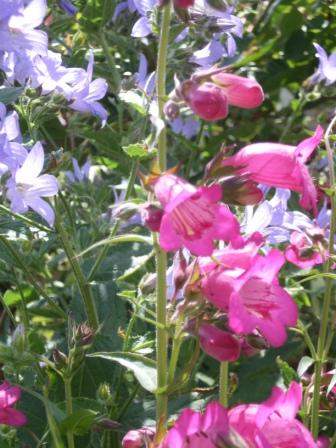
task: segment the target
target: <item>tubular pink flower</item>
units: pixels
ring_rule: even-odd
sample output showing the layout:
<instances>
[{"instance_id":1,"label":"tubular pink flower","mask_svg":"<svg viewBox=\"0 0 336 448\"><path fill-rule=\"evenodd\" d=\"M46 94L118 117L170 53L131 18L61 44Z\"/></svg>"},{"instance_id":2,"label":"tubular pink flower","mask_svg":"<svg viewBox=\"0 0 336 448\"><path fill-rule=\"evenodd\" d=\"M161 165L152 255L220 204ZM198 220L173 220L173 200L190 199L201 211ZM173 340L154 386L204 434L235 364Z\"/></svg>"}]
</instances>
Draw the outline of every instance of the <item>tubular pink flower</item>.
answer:
<instances>
[{"instance_id":1,"label":"tubular pink flower","mask_svg":"<svg viewBox=\"0 0 336 448\"><path fill-rule=\"evenodd\" d=\"M321 141L323 134L323 128L318 125L313 136L302 141L297 147L278 143L258 143L249 145L243 148L236 154L224 160L222 166L232 166L238 168L238 174L244 174L253 181L274 187L287 188L301 193L300 205L306 209L311 209L317 214L317 191L305 163L311 154Z\"/></svg>"},{"instance_id":2,"label":"tubular pink flower","mask_svg":"<svg viewBox=\"0 0 336 448\"><path fill-rule=\"evenodd\" d=\"M228 100L223 89L211 83L199 84L195 82L187 82L183 88L183 98L186 103L198 116L207 121L214 121L226 118L228 114Z\"/></svg>"},{"instance_id":3,"label":"tubular pink flower","mask_svg":"<svg viewBox=\"0 0 336 448\"><path fill-rule=\"evenodd\" d=\"M206 324L202 324L199 329L199 337L200 343L202 350L220 362L226 361L231 362L235 361L239 358L240 354L240 344L237 338L228 332L220 329L212 325Z\"/></svg>"},{"instance_id":4,"label":"tubular pink flower","mask_svg":"<svg viewBox=\"0 0 336 448\"><path fill-rule=\"evenodd\" d=\"M21 390L18 386L13 386L6 381L1 384L0 389L0 424L4 424L9 426L18 427L25 425L27 422L25 415L21 412L11 407L13 405L20 399L21 394Z\"/></svg>"},{"instance_id":5,"label":"tubular pink flower","mask_svg":"<svg viewBox=\"0 0 336 448\"><path fill-rule=\"evenodd\" d=\"M185 409L181 414L173 426L169 431L159 446L159 448L216 448L219 440L224 439L228 436L229 430L226 409L216 402L210 402L207 407L203 415L191 409Z\"/></svg>"},{"instance_id":6,"label":"tubular pink flower","mask_svg":"<svg viewBox=\"0 0 336 448\"><path fill-rule=\"evenodd\" d=\"M257 246L251 243L236 251L231 249L224 250L214 254L220 263L214 267L214 261L200 260L200 271L203 276L201 283L201 291L207 299L218 307L227 311L231 330L240 335L247 335L257 329L270 344L275 347L281 346L287 338L286 327L297 324L297 307L288 293L278 284L277 275L285 260L284 256L277 250L272 250L266 257L256 254Z\"/></svg>"},{"instance_id":7,"label":"tubular pink flower","mask_svg":"<svg viewBox=\"0 0 336 448\"><path fill-rule=\"evenodd\" d=\"M252 447L279 448L316 448L317 444L313 440L312 436L302 423L295 418L302 400L302 392L301 387L298 383L292 382L287 392L284 391L277 387L273 388L271 397L259 405L255 404L243 405L236 406L229 411L229 425L233 427Z\"/></svg>"},{"instance_id":8,"label":"tubular pink flower","mask_svg":"<svg viewBox=\"0 0 336 448\"><path fill-rule=\"evenodd\" d=\"M155 182L154 191L164 209L164 212L159 231L160 235L160 245L166 251L174 251L184 246L196 255L209 256L213 251L213 240L221 240L233 242L240 240L238 222L227 206L218 203L221 198L221 189L219 185L213 185L209 187L195 187L184 180L172 174L164 174Z\"/></svg>"},{"instance_id":9,"label":"tubular pink flower","mask_svg":"<svg viewBox=\"0 0 336 448\"><path fill-rule=\"evenodd\" d=\"M239 76L221 71L211 76L212 82L221 87L227 97L229 105L231 105L242 108L247 109L259 107L264 102L264 94L262 88L258 82L252 79Z\"/></svg>"}]
</instances>

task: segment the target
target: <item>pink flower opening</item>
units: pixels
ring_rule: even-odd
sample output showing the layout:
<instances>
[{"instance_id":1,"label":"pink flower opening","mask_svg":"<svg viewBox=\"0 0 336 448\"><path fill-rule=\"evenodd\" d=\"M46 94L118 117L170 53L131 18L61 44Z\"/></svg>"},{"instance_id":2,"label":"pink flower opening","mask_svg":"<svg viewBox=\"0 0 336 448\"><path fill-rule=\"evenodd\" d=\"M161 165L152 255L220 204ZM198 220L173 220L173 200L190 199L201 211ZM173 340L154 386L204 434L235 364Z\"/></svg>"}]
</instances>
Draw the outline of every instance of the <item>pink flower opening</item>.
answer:
<instances>
[{"instance_id":1,"label":"pink flower opening","mask_svg":"<svg viewBox=\"0 0 336 448\"><path fill-rule=\"evenodd\" d=\"M227 206L218 203L221 197L221 189L219 185L214 185L210 187L201 187L197 188L185 181L172 174L164 174L157 181L154 187L154 191L164 209L164 213L161 222L159 231L160 235L160 245L166 251L174 251L184 246L196 255L208 256L212 254L214 247L213 240L221 240L233 242L240 239L238 222Z\"/></svg>"},{"instance_id":2,"label":"pink flower opening","mask_svg":"<svg viewBox=\"0 0 336 448\"><path fill-rule=\"evenodd\" d=\"M200 270L202 277L200 287L202 292L207 299L219 308L228 312L229 326L232 331L239 335L247 335L257 329L272 346L279 347L284 343L287 337L286 328L296 324L298 316L297 307L291 297L279 284L277 274L286 260L279 250L273 250L264 257L256 253L258 246L251 242L241 249L226 249L214 253L219 262L216 266L212 260L205 259L200 261Z\"/></svg>"},{"instance_id":3,"label":"pink flower opening","mask_svg":"<svg viewBox=\"0 0 336 448\"><path fill-rule=\"evenodd\" d=\"M297 147L278 143L257 143L249 145L243 148L234 155L224 160L222 166L232 166L238 168L238 174L244 174L253 181L274 187L287 188L301 193L300 205L305 209L312 210L317 214L317 190L309 173L305 163L311 154L321 141L323 134L323 128L318 125L313 136L302 141Z\"/></svg>"}]
</instances>

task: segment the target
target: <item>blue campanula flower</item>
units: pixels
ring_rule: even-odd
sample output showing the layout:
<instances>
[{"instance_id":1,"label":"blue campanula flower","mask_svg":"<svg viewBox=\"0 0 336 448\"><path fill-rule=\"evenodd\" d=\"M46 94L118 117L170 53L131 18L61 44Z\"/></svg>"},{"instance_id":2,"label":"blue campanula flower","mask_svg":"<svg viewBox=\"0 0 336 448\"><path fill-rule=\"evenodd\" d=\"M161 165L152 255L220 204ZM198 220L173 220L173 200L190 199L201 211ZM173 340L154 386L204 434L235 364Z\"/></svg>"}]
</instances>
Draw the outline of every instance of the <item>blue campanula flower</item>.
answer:
<instances>
[{"instance_id":1,"label":"blue campanula flower","mask_svg":"<svg viewBox=\"0 0 336 448\"><path fill-rule=\"evenodd\" d=\"M332 53L329 57L325 50L318 44L314 42L314 46L317 51L316 55L319 59L319 66L317 70L311 79L311 83L317 83L315 82L325 81L326 85L329 85L336 82L336 53Z\"/></svg>"},{"instance_id":2,"label":"blue campanula flower","mask_svg":"<svg viewBox=\"0 0 336 448\"><path fill-rule=\"evenodd\" d=\"M37 142L29 152L21 167L17 168L12 173L12 177L6 182L7 192L7 197L11 204L11 210L16 213L26 213L30 207L52 226L55 218L53 208L42 198L47 197L51 197L57 194L59 188L57 179L53 175L45 174L41 174L44 163L44 152L41 143Z\"/></svg>"},{"instance_id":3,"label":"blue campanula flower","mask_svg":"<svg viewBox=\"0 0 336 448\"><path fill-rule=\"evenodd\" d=\"M46 55L47 51L48 39L47 34L43 31L34 29L42 24L46 11L46 0L31 0L26 6L23 1L19 2L15 1L5 6L5 14L2 14L3 18L0 17L0 52L4 51L9 52L14 52L19 55L26 50L28 50L36 54Z\"/></svg>"},{"instance_id":4,"label":"blue campanula flower","mask_svg":"<svg viewBox=\"0 0 336 448\"><path fill-rule=\"evenodd\" d=\"M92 50L90 52L88 65L85 79L81 81L72 88L70 107L76 111L87 112L92 114L101 118L103 127L106 123L107 117L107 112L102 105L97 102L105 96L108 86L106 80L102 78L98 78L92 81L94 59Z\"/></svg>"},{"instance_id":5,"label":"blue campanula flower","mask_svg":"<svg viewBox=\"0 0 336 448\"><path fill-rule=\"evenodd\" d=\"M75 15L78 10L78 8L72 4L72 2L68 0L59 0L58 3L61 9L65 11L68 15L73 16Z\"/></svg>"},{"instance_id":6,"label":"blue campanula flower","mask_svg":"<svg viewBox=\"0 0 336 448\"><path fill-rule=\"evenodd\" d=\"M92 162L93 161L89 160L80 168L78 162L75 158L72 158L73 172L71 171L66 171L66 175L70 182L74 183L77 182L82 182L89 179L89 173Z\"/></svg>"}]
</instances>

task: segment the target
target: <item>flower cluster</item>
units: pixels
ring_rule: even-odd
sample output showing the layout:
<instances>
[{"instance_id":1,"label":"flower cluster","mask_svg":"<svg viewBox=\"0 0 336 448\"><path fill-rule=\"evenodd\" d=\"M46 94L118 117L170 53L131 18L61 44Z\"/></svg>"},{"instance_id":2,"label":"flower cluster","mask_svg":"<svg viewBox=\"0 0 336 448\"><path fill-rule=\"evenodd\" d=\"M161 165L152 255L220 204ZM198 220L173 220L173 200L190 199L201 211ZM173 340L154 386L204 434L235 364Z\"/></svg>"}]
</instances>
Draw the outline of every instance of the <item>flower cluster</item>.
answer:
<instances>
[{"instance_id":1,"label":"flower cluster","mask_svg":"<svg viewBox=\"0 0 336 448\"><path fill-rule=\"evenodd\" d=\"M99 117L104 125L107 118L107 111L97 102L106 95L107 83L102 77L92 81L93 69L93 53L90 52L87 70L79 68L67 68L62 65L62 58L60 54L48 50L48 36L44 31L36 29L41 25L46 14L47 7L46 0L31 0L27 2L20 0L6 2L0 14L0 68L4 73L6 77L5 81L6 85L13 85L17 82L22 85L41 89L42 96L53 92L63 95L68 102L70 107L76 111L87 112Z\"/></svg>"},{"instance_id":2,"label":"flower cluster","mask_svg":"<svg viewBox=\"0 0 336 448\"><path fill-rule=\"evenodd\" d=\"M203 413L198 412L191 409L185 409L175 422L173 426L158 445L153 445L161 448L215 448L221 446L226 446L244 448L286 448L291 447L314 448L325 446L323 439L315 442L306 427L296 418L302 399L302 387L297 383L292 381L287 391L274 387L270 397L261 404L238 405L230 409L225 408L215 401L209 403ZM149 434L150 428L142 428L137 431L132 431L125 436L123 442L123 448L142 448L148 439L143 438L145 434Z\"/></svg>"},{"instance_id":3,"label":"flower cluster","mask_svg":"<svg viewBox=\"0 0 336 448\"><path fill-rule=\"evenodd\" d=\"M41 174L44 166L44 151L41 143L38 142L30 149L22 143L22 138L19 126L18 116L16 112L12 112L6 115L6 109L4 105L0 103L1 116L0 120L0 176L8 178L5 185L6 195L10 202L12 211L16 213L25 213L30 208L40 215L47 221L49 225L53 225L54 221L54 212L49 203L42 198L55 196L58 191L58 181L53 175L47 174Z\"/></svg>"}]
</instances>

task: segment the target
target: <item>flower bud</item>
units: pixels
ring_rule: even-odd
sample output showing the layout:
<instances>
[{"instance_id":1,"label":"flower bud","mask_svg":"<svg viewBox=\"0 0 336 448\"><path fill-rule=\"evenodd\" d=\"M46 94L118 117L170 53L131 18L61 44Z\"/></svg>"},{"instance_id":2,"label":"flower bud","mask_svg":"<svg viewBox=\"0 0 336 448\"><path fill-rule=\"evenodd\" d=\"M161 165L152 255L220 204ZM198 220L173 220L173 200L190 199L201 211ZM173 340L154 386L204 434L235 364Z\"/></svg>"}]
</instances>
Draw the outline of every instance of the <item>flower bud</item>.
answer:
<instances>
[{"instance_id":1,"label":"flower bud","mask_svg":"<svg viewBox=\"0 0 336 448\"><path fill-rule=\"evenodd\" d=\"M160 228L161 221L163 216L163 210L159 207L154 204L148 203L142 207L141 214L142 222L144 226L148 227L151 231L158 232Z\"/></svg>"},{"instance_id":2,"label":"flower bud","mask_svg":"<svg viewBox=\"0 0 336 448\"><path fill-rule=\"evenodd\" d=\"M167 118L172 121L176 119L179 115L180 110L178 104L175 102L171 100L168 100L165 105L164 108L164 113Z\"/></svg>"},{"instance_id":3,"label":"flower bud","mask_svg":"<svg viewBox=\"0 0 336 448\"><path fill-rule=\"evenodd\" d=\"M75 327L74 332L74 339L76 344L80 346L87 346L91 345L92 342L95 335L95 334L94 330L85 323L84 323Z\"/></svg>"},{"instance_id":4,"label":"flower bud","mask_svg":"<svg viewBox=\"0 0 336 448\"><path fill-rule=\"evenodd\" d=\"M192 81L187 81L182 84L179 92L188 106L199 116L206 121L214 121L226 118L228 111L228 102L224 90L212 83L206 82L201 85Z\"/></svg>"},{"instance_id":5,"label":"flower bud","mask_svg":"<svg viewBox=\"0 0 336 448\"><path fill-rule=\"evenodd\" d=\"M237 338L228 332L221 330L215 326L203 323L199 329L200 344L202 349L209 355L221 362L225 361L230 362L235 361L239 358L240 354L240 344Z\"/></svg>"},{"instance_id":6,"label":"flower bud","mask_svg":"<svg viewBox=\"0 0 336 448\"><path fill-rule=\"evenodd\" d=\"M60 370L66 367L68 360L66 355L57 348L54 348L52 352L53 359L55 364L56 368Z\"/></svg>"},{"instance_id":7,"label":"flower bud","mask_svg":"<svg viewBox=\"0 0 336 448\"><path fill-rule=\"evenodd\" d=\"M101 383L98 388L97 392L97 396L98 400L104 403L108 403L111 400L112 396L110 389L110 387L108 383Z\"/></svg>"},{"instance_id":8,"label":"flower bud","mask_svg":"<svg viewBox=\"0 0 336 448\"><path fill-rule=\"evenodd\" d=\"M12 339L12 345L16 350L17 352L22 353L25 351L26 347L26 343L25 328L23 324L19 324L16 328L13 334Z\"/></svg>"}]
</instances>

